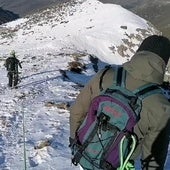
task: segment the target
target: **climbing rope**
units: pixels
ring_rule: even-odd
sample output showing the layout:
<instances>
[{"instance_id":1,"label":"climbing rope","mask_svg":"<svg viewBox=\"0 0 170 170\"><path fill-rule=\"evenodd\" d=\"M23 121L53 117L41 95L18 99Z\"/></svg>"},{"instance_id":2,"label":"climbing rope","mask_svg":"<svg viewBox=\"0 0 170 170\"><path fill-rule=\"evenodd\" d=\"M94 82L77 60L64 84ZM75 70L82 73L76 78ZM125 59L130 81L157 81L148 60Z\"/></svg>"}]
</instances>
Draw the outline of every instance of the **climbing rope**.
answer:
<instances>
[{"instance_id":1,"label":"climbing rope","mask_svg":"<svg viewBox=\"0 0 170 170\"><path fill-rule=\"evenodd\" d=\"M23 140L24 146L23 144L24 158L24 170L27 170L26 159L26 145L25 136L26 138L25 133L26 133L25 130L25 110L22 111L23 121Z\"/></svg>"},{"instance_id":2,"label":"climbing rope","mask_svg":"<svg viewBox=\"0 0 170 170\"><path fill-rule=\"evenodd\" d=\"M125 136L121 139L120 146L120 167L116 170L135 170L134 164L133 166L132 163L129 162L129 160L132 154L135 149L136 143L136 139L132 134L131 136L132 140L131 149L124 162L123 157L123 143L126 138L126 136Z\"/></svg>"}]
</instances>

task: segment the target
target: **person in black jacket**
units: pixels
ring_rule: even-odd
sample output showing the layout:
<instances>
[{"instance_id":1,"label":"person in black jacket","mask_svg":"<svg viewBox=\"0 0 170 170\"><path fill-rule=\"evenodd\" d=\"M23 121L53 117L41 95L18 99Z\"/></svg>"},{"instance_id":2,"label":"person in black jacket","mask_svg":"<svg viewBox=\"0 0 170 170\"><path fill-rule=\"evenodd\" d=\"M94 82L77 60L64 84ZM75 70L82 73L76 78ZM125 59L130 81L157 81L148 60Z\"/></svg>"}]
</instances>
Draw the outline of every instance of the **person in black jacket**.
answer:
<instances>
[{"instance_id":1,"label":"person in black jacket","mask_svg":"<svg viewBox=\"0 0 170 170\"><path fill-rule=\"evenodd\" d=\"M12 51L10 55L12 55L6 59L5 66L8 72L7 76L8 76L9 80L9 84L8 82L9 87L13 87L17 85L18 83L18 65L21 69L22 68L21 63L16 57L15 51Z\"/></svg>"}]
</instances>

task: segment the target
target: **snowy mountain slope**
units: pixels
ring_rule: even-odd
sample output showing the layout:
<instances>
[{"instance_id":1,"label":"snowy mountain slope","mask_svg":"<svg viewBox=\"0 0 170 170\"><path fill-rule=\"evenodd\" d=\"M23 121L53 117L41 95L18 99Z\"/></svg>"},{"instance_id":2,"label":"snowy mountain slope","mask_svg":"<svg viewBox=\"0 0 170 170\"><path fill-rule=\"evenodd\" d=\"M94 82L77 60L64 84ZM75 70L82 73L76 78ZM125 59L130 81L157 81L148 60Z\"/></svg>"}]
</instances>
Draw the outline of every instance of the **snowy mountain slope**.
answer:
<instances>
[{"instance_id":1,"label":"snowy mountain slope","mask_svg":"<svg viewBox=\"0 0 170 170\"><path fill-rule=\"evenodd\" d=\"M1 52L8 51L10 45L11 50L16 48L18 52L23 50L32 51L39 49L48 48L56 50L58 44L63 44L63 49L69 45L71 49L76 50L75 47L82 51L93 54L99 57L99 58L107 61L106 58L112 56L113 58L112 64L116 61L114 56L122 56L121 61L126 61L134 52L141 40L149 34L158 33L149 23L141 18L126 10L119 6L115 5L103 4L97 1L86 1L82 5L80 1L77 5L73 0L64 6L56 8L48 9L42 13L38 13L28 18L20 20L20 24L18 24L18 21L3 26L5 29L1 35L8 38L7 42L5 37L1 42L3 48ZM100 52L96 54L96 44L100 47ZM131 51L130 52L129 47L131 47ZM24 49L21 47L24 46ZM8 30L6 31L6 27Z\"/></svg>"},{"instance_id":2,"label":"snowy mountain slope","mask_svg":"<svg viewBox=\"0 0 170 170\"><path fill-rule=\"evenodd\" d=\"M70 151L68 147L69 127L69 116L68 107L74 100L82 86L94 75L96 70L103 68L107 63L118 64L124 62L130 58L143 38L150 34L159 33L154 28L141 18L116 5L103 4L95 0L89 0L85 1L71 1L59 7L48 9L41 13L37 13L31 16L3 25L0 29L0 73L1 77L0 82L0 129L1 133L0 138L0 169L5 170L20 170L24 169L35 170L75 170L80 168L71 166L70 157ZM21 81L16 89L11 89L7 87L8 81L6 75L6 71L3 65L6 58L12 49L16 50L18 57L22 62L23 68L20 75ZM76 73L70 70L76 69Z\"/></svg>"}]
</instances>

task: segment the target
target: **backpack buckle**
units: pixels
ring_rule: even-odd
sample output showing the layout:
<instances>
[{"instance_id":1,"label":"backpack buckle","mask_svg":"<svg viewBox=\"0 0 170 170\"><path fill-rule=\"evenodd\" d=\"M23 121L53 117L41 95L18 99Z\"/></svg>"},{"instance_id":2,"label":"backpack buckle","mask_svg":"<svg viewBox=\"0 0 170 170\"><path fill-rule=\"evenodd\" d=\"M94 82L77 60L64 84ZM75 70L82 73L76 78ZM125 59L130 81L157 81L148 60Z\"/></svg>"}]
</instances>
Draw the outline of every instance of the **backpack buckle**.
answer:
<instances>
[{"instance_id":1,"label":"backpack buckle","mask_svg":"<svg viewBox=\"0 0 170 170\"><path fill-rule=\"evenodd\" d=\"M137 103L138 97L136 96L137 97L133 96L135 97L131 97L130 102L131 103L129 103L132 109L135 110L137 109L139 105Z\"/></svg>"}]
</instances>

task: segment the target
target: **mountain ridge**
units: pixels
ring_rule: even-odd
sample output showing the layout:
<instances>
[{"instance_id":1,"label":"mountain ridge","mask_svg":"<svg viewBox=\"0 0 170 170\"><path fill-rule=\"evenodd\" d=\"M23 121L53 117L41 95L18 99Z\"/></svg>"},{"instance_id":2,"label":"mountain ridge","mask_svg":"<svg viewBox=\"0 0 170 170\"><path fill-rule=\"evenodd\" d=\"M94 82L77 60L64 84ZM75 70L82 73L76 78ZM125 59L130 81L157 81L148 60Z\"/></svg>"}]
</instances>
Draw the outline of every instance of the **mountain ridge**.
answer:
<instances>
[{"instance_id":1,"label":"mountain ridge","mask_svg":"<svg viewBox=\"0 0 170 170\"><path fill-rule=\"evenodd\" d=\"M34 35L36 31L40 37L36 38L41 40L46 41L47 37L50 37L50 32L53 33L59 24L65 31L64 36L69 37L71 33L65 25L69 25L70 24L67 18L68 17L74 18L74 13L76 13L76 6L80 6L84 1L76 1L72 0L72 1L67 2L47 9L27 16L20 20L19 24L15 25L15 21L10 23L4 24L2 28L7 28L3 30L5 31L1 31L1 37L6 38L12 39L10 45L12 45L13 39L20 31L20 37L27 35L28 37L24 42L29 40L29 36ZM152 31L156 33L155 34L159 32L148 22L140 17L121 7L113 4L112 6L113 10L117 10L119 8L126 13L130 14L132 18L127 21L127 25L124 23L122 23L123 18L116 16L116 23L111 32L115 38L120 34L123 37L120 43L119 47L110 44L110 52L112 53L118 48L119 55L124 56L124 60L128 58L129 54L127 53L133 53L133 47L137 47L137 44L133 42L133 37L139 43L143 38L148 36ZM80 26L79 23L80 21L75 22L77 29L80 27L80 30L74 30L74 34L76 35L76 38L83 37L83 44L87 43L87 46L92 45L92 49L96 49L94 45L88 43L87 39L90 34L91 37L91 30L97 29L96 32L99 32L98 28L93 24L93 19L86 18L88 26L84 26L86 31L80 32L84 24ZM111 12L109 14L105 13L106 17L105 15L100 16L99 12L102 8L98 10L92 9L96 18L102 17L98 19L99 29L105 30L107 25L103 25L100 23L100 19L104 19L109 21L111 23L114 21L108 16L113 15ZM49 34L40 31L43 27L46 28L46 26L51 26ZM100 33L104 38L109 33L100 31ZM128 22L132 22L137 28L135 29ZM6 44L6 40L2 40L1 42L4 46ZM76 44L77 48L83 49L79 44ZM102 5L102 3L98 1L95 1L96 4ZM127 52L127 51L131 45L131 52ZM105 39L110 43L109 37ZM91 1L87 1L90 7ZM127 32L132 29L134 30L130 33ZM138 24L141 25L141 28L138 28ZM98 38L95 40L100 43ZM107 8L107 4L103 5ZM139 17L139 21L135 20ZM57 34L62 31L60 29ZM48 39L51 41L50 39L55 37L52 37ZM95 54L98 55L104 55L102 54ZM88 53L94 53L92 51ZM122 15L125 17L127 16ZM81 15L81 9L80 12ZM134 17L134 22L133 20ZM22 35L21 33L22 30ZM101 48L102 50L102 45Z\"/></svg>"},{"instance_id":2,"label":"mountain ridge","mask_svg":"<svg viewBox=\"0 0 170 170\"><path fill-rule=\"evenodd\" d=\"M131 11L147 20L157 27L163 34L164 35L170 37L170 30L169 19L170 15L169 12L170 4L168 0L161 0L163 1L155 0L152 1L148 0L114 0L114 3L113 0L100 0L100 2L105 3L113 3L118 4ZM51 0L47 1L43 0L42 1L36 0L32 3L27 3L27 1L25 0L9 1L11 0L0 0L0 4L2 4L3 9L9 10L10 11L20 16L20 17L24 17L29 14L32 14L39 11L54 5L58 5L63 3L65 2L69 2L69 0ZM1 19L0 18L1 23L8 22L12 20L12 18L10 19L9 17L9 20L1 21ZM19 6L20 8L17 7Z\"/></svg>"},{"instance_id":3,"label":"mountain ridge","mask_svg":"<svg viewBox=\"0 0 170 170\"><path fill-rule=\"evenodd\" d=\"M19 18L19 15L12 12L8 10L4 10L4 9L0 7L0 25L4 23L12 21Z\"/></svg>"}]
</instances>

